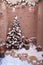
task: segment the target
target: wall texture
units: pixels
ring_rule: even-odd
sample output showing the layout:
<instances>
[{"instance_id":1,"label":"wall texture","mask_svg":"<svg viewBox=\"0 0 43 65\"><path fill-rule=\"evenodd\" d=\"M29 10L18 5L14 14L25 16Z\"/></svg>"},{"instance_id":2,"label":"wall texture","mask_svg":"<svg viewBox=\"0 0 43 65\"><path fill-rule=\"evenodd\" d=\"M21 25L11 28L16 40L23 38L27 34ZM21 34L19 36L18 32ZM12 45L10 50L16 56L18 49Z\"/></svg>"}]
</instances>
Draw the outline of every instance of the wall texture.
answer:
<instances>
[{"instance_id":1,"label":"wall texture","mask_svg":"<svg viewBox=\"0 0 43 65\"><path fill-rule=\"evenodd\" d=\"M43 21L43 15L42 15L42 12L43 12L43 6L42 5L43 5L43 1L38 4L37 6L34 7L29 7L28 5L27 7L18 7L18 8L16 8L16 10L13 10L14 8L13 7L5 7L5 5L2 6L0 6L0 8L3 7L2 10L0 9L0 11L2 11L3 12L3 16L1 17L1 14L0 14L0 42L2 40L5 41L6 38L6 34L9 27L10 27L11 22L13 22L15 16L18 16L19 22L20 22L20 24L24 36L30 38L30 37L37 37L38 43L39 44L43 46L43 22L42 21ZM4 7L3 7L4 6Z\"/></svg>"},{"instance_id":2,"label":"wall texture","mask_svg":"<svg viewBox=\"0 0 43 65\"><path fill-rule=\"evenodd\" d=\"M10 26L11 22L13 22L13 19L15 15L18 16L19 22L24 36L29 38L32 37L36 37L37 35L37 12L38 14L37 6L33 7L25 6L27 7L21 8L23 7L16 8L15 12L12 12L13 7L12 9L8 9L8 13L9 13L8 15L9 23Z\"/></svg>"},{"instance_id":3,"label":"wall texture","mask_svg":"<svg viewBox=\"0 0 43 65\"><path fill-rule=\"evenodd\" d=\"M6 37L7 27L8 22L7 15L6 7L4 3L3 2L0 6L0 41L5 41Z\"/></svg>"}]
</instances>

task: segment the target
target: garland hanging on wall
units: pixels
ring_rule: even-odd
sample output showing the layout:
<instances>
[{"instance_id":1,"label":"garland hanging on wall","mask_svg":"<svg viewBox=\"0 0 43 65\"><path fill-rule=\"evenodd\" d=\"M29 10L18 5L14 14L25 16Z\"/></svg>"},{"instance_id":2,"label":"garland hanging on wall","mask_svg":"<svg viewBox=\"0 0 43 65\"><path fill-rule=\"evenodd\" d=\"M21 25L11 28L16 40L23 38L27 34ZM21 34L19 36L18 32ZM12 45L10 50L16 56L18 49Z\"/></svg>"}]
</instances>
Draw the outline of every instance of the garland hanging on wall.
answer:
<instances>
[{"instance_id":1,"label":"garland hanging on wall","mask_svg":"<svg viewBox=\"0 0 43 65\"><path fill-rule=\"evenodd\" d=\"M4 1L11 6L15 6L24 4L25 5L32 6L36 6L36 4L40 1L38 0L33 0L35 1L28 0L30 1L26 0L22 0L14 2L13 0L13 2L10 0L2 0Z\"/></svg>"}]
</instances>

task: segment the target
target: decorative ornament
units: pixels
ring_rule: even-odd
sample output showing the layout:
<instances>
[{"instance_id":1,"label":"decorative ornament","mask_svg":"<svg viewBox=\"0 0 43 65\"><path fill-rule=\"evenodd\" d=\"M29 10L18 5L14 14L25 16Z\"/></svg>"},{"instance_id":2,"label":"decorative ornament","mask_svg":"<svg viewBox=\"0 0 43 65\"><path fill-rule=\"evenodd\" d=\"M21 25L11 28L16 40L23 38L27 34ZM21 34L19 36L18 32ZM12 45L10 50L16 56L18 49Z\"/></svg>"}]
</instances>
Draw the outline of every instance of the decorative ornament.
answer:
<instances>
[{"instance_id":1,"label":"decorative ornament","mask_svg":"<svg viewBox=\"0 0 43 65\"><path fill-rule=\"evenodd\" d=\"M39 44L36 48L36 49L38 52L43 50L42 49L42 48Z\"/></svg>"}]
</instances>

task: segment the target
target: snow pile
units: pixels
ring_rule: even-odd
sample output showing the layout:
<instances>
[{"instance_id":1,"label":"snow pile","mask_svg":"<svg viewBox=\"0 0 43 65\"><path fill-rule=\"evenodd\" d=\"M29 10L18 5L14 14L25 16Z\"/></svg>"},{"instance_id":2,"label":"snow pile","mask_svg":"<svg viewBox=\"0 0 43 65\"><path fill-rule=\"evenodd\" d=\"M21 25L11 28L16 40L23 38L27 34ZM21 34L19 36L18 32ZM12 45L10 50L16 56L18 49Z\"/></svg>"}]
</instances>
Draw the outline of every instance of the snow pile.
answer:
<instances>
[{"instance_id":1,"label":"snow pile","mask_svg":"<svg viewBox=\"0 0 43 65\"><path fill-rule=\"evenodd\" d=\"M19 49L16 53L18 54L21 53L19 54L26 53L28 52L24 49L26 48L21 48L23 49Z\"/></svg>"},{"instance_id":2,"label":"snow pile","mask_svg":"<svg viewBox=\"0 0 43 65\"><path fill-rule=\"evenodd\" d=\"M43 51L37 52L37 51L34 46L32 48L31 46L29 50L28 51L28 55L30 56L34 56L39 60L43 60L42 53L43 55Z\"/></svg>"},{"instance_id":3,"label":"snow pile","mask_svg":"<svg viewBox=\"0 0 43 65\"><path fill-rule=\"evenodd\" d=\"M31 57L31 56L35 56L37 59L37 60L41 61L39 60L43 60L42 54L43 56L43 51L39 51L39 53L36 49L36 46L34 44L33 46L29 46L31 47L27 50L24 48L17 50L16 50L12 49L11 51L6 51L6 52L8 55L12 54L10 53L15 53L15 55L22 54L22 53L27 54ZM12 52L12 51L12 50L14 51Z\"/></svg>"},{"instance_id":4,"label":"snow pile","mask_svg":"<svg viewBox=\"0 0 43 65\"><path fill-rule=\"evenodd\" d=\"M34 56L39 60L43 60L42 53L43 55L43 51L38 52L36 49L36 46L33 45L32 48L31 46L29 50L27 50L24 48L17 50L16 53L19 54L26 53L30 56Z\"/></svg>"},{"instance_id":5,"label":"snow pile","mask_svg":"<svg viewBox=\"0 0 43 65\"><path fill-rule=\"evenodd\" d=\"M22 61L18 58L13 58L13 57L9 55L7 56L1 60L1 61L0 65L25 65L23 64L27 65L31 65L33 64L26 62L28 61Z\"/></svg>"}]
</instances>

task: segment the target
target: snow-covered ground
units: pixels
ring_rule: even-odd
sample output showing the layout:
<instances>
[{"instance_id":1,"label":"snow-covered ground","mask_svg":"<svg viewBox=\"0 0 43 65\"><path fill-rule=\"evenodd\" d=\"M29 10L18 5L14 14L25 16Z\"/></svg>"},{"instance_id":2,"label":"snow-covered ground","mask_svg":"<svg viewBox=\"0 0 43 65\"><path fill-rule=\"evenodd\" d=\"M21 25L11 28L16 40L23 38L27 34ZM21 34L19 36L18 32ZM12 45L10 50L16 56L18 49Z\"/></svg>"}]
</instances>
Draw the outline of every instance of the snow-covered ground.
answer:
<instances>
[{"instance_id":1,"label":"snow-covered ground","mask_svg":"<svg viewBox=\"0 0 43 65\"><path fill-rule=\"evenodd\" d=\"M43 55L43 51L38 52L35 48L37 47L33 45L34 46L29 48L31 49L27 50L24 48L17 50L13 50L18 54L20 54L25 53L29 55L30 56L34 56L39 60L43 60L42 53Z\"/></svg>"},{"instance_id":2,"label":"snow-covered ground","mask_svg":"<svg viewBox=\"0 0 43 65\"><path fill-rule=\"evenodd\" d=\"M34 45L32 46L30 46L29 50L27 50L24 48L17 50L15 50L13 51L17 53L15 54L20 54L24 53L29 55L30 56L34 56L38 59L37 60L41 61L39 60L43 60L42 54L43 56L43 51L39 51L39 53L36 49L36 46ZM11 51L5 53L9 53L10 55Z\"/></svg>"},{"instance_id":3,"label":"snow-covered ground","mask_svg":"<svg viewBox=\"0 0 43 65\"><path fill-rule=\"evenodd\" d=\"M15 50L13 49L11 51L6 51L6 53L8 53L8 55L5 55L5 57L0 61L0 65L24 65L25 64L25 65L33 65L32 63L33 62L33 63L37 63L36 65L40 64L41 65L40 63L42 63L42 61L41 60L43 60L42 54L43 54L43 51L41 51L39 52L35 49L37 47L33 45L33 46L30 47L29 50L27 50L25 48L19 49L19 50ZM22 54L22 53L28 54L28 56L30 56L30 57L32 56L37 58L37 60L41 61L40 63L39 62L37 63L37 61L34 60L32 62L28 62L27 60L21 60L21 59L19 59L19 57L15 57L14 58L13 57L9 55L10 53L12 53L12 51L15 52L15 54ZM35 64L34 65L35 65Z\"/></svg>"},{"instance_id":4,"label":"snow-covered ground","mask_svg":"<svg viewBox=\"0 0 43 65\"><path fill-rule=\"evenodd\" d=\"M33 64L26 62L28 61L22 61L18 58L13 58L12 56L8 55L9 56L4 56L6 57L2 59L0 63L0 65L25 65L23 64L27 65L31 65Z\"/></svg>"}]
</instances>

